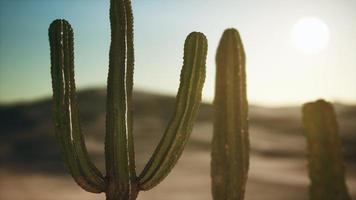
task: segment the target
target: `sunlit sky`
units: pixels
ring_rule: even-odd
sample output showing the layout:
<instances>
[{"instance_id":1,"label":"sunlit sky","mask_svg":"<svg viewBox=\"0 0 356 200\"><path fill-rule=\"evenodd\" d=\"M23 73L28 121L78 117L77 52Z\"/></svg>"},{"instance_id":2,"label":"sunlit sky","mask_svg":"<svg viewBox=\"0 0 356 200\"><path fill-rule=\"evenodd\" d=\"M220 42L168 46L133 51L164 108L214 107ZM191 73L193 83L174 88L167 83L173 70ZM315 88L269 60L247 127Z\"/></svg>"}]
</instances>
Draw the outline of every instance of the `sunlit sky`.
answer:
<instances>
[{"instance_id":1,"label":"sunlit sky","mask_svg":"<svg viewBox=\"0 0 356 200\"><path fill-rule=\"evenodd\" d=\"M207 65L207 76L203 96L204 100L211 101L214 95L215 63L215 51L221 35L225 28L234 27L240 31L246 49L247 61L248 96L250 103L269 106L294 105L319 98L323 98L333 101L356 104L356 0L350 0L204 0L133 0L135 31L135 51L136 55L135 74L135 89L165 94L175 94L179 84L179 75L182 64L183 46L186 35L193 31L204 32L208 38L209 46ZM108 67L109 35L109 0L0 0L0 103L9 103L40 99L51 95L50 64L49 48L47 32L49 24L56 18L65 18L73 25L75 34L75 62L77 88L105 87ZM301 19L310 17L320 20L327 27L328 41L318 53L310 54L300 49L293 39L295 26Z\"/></svg>"}]
</instances>

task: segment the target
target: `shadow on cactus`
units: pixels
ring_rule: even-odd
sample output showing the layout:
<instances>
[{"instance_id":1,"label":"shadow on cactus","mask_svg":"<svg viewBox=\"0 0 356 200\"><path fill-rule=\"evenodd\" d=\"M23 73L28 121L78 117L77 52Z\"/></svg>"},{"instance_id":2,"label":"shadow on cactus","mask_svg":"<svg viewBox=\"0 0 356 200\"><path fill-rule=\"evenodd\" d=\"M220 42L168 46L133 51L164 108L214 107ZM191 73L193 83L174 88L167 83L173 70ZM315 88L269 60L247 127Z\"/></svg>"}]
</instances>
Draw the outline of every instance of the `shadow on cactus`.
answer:
<instances>
[{"instance_id":1,"label":"shadow on cactus","mask_svg":"<svg viewBox=\"0 0 356 200\"><path fill-rule=\"evenodd\" d=\"M73 39L73 31L69 23L64 20L54 20L49 29L49 35L51 55L51 67L53 94L53 116L55 124L55 133L60 145L62 156L66 164L67 169L79 185L87 191L95 193L105 192L108 200L129 200L136 199L139 190L149 190L161 182L175 165L181 154L192 130L193 123L197 114L201 100L201 94L205 78L205 63L207 51L207 41L203 33L193 32L186 38L184 49L184 60L180 78L180 84L176 102L175 112L164 134L150 159L141 174L137 175L135 169L134 148L132 130L132 98L134 57L133 38L133 20L131 4L129 0L111 0L110 9L111 35L111 42L109 60L109 71L107 84L107 102L105 152L106 164L106 177L90 161L81 130L78 107L75 93Z\"/></svg>"}]
</instances>

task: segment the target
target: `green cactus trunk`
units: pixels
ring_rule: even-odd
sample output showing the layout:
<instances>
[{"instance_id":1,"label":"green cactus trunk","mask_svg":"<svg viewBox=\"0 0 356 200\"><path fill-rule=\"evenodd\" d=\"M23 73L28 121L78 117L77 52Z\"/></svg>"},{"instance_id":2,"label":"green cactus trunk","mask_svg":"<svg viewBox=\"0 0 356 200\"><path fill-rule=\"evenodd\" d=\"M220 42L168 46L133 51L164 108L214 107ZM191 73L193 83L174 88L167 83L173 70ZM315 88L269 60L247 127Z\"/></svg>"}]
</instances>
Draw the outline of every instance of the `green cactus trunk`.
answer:
<instances>
[{"instance_id":1,"label":"green cactus trunk","mask_svg":"<svg viewBox=\"0 0 356 200\"><path fill-rule=\"evenodd\" d=\"M335 113L331 104L323 100L319 100L312 103L308 103L303 106L303 119L305 130L305 135L307 139L309 166L308 164L309 172L309 176L311 180L310 191L310 199L313 200L352 200L351 199L348 193L345 181L345 170L342 152L342 146L338 131L338 127Z\"/></svg>"},{"instance_id":2,"label":"green cactus trunk","mask_svg":"<svg viewBox=\"0 0 356 200\"><path fill-rule=\"evenodd\" d=\"M50 25L49 34L51 53L51 68L53 95L53 115L56 136L59 142L62 156L66 164L67 169L74 179L84 190L96 193L105 192L107 200L136 200L139 190L149 190L158 184L167 176L178 160L191 133L194 121L197 115L201 99L201 95L205 77L205 63L207 51L207 40L202 33L194 32L188 35L184 48L184 58L176 104L175 112L165 132L154 153L141 174L137 177L135 167L134 150L132 130L133 125L132 118L132 96L134 59L133 36L133 20L131 4L130 0L111 0L110 9L111 35L112 36L109 59L109 70L107 92L107 105L105 151L106 165L106 176L104 177L91 161L88 155L80 125L79 114L75 92L74 69L74 50L73 31L69 23L64 20L56 20Z\"/></svg>"},{"instance_id":3,"label":"green cactus trunk","mask_svg":"<svg viewBox=\"0 0 356 200\"><path fill-rule=\"evenodd\" d=\"M106 127L105 149L106 161L106 174L107 187L106 194L108 200L127 199L131 200L136 199L138 191L137 184L135 183L136 177L132 128L132 111L131 107L132 97L134 57L133 50L133 19L131 5L130 1L124 0L119 1L115 0L111 0L110 14L111 30L111 41L109 57L109 67L107 91L107 104Z\"/></svg>"},{"instance_id":4,"label":"green cactus trunk","mask_svg":"<svg viewBox=\"0 0 356 200\"><path fill-rule=\"evenodd\" d=\"M212 146L211 177L212 175L212 189L213 199L218 200L243 200L244 196L247 179L249 163L249 145L248 122L248 105L246 91L245 53L240 36L237 30L233 29L229 29L224 32L219 45L216 57L216 78L214 108L214 126Z\"/></svg>"}]
</instances>

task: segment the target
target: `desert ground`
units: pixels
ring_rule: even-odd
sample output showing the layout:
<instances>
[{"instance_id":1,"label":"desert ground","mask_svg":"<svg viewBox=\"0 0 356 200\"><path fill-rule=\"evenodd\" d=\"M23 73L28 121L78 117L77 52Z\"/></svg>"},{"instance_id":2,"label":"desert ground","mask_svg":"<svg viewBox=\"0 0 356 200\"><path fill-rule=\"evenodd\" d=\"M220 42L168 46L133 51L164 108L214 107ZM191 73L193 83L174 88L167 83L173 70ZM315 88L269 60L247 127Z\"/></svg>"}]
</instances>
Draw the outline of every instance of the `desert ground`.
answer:
<instances>
[{"instance_id":1,"label":"desert ground","mask_svg":"<svg viewBox=\"0 0 356 200\"><path fill-rule=\"evenodd\" d=\"M104 194L93 194L83 191L66 172L58 152L58 147L54 136L51 118L51 104L50 99L44 99L39 101L0 106L0 200L105 200ZM307 169L306 146L302 128L300 107L267 108L250 106L250 136L251 148L250 167L246 195L246 200L308 200L308 188L309 182ZM210 189L210 142L212 134L212 109L210 104L203 104L189 142L182 156L177 165L163 182L153 189L139 194L138 200L159 200L163 199L178 200L207 200L212 199ZM137 173L141 171L161 137L172 113L175 101L173 97L163 96L141 92L136 92L134 96L134 127ZM83 129L86 139L86 144L92 159L100 169L104 172L105 92L101 88L80 92L78 96ZM354 200L356 198L356 106L335 104L344 148L348 188Z\"/></svg>"}]
</instances>

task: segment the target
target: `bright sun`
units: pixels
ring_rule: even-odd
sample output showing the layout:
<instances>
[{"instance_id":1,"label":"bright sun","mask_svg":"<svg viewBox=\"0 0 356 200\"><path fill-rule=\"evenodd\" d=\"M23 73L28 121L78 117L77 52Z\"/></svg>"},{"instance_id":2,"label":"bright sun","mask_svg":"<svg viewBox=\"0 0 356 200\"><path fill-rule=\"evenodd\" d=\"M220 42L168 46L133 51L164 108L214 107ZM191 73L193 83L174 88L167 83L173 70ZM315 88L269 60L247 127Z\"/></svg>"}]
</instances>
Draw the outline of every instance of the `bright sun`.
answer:
<instances>
[{"instance_id":1,"label":"bright sun","mask_svg":"<svg viewBox=\"0 0 356 200\"><path fill-rule=\"evenodd\" d=\"M295 48L304 53L315 54L321 52L327 45L329 41L329 30L326 24L321 20L317 18L313 17L306 17L299 20L294 26L292 32L292 41Z\"/></svg>"}]
</instances>

